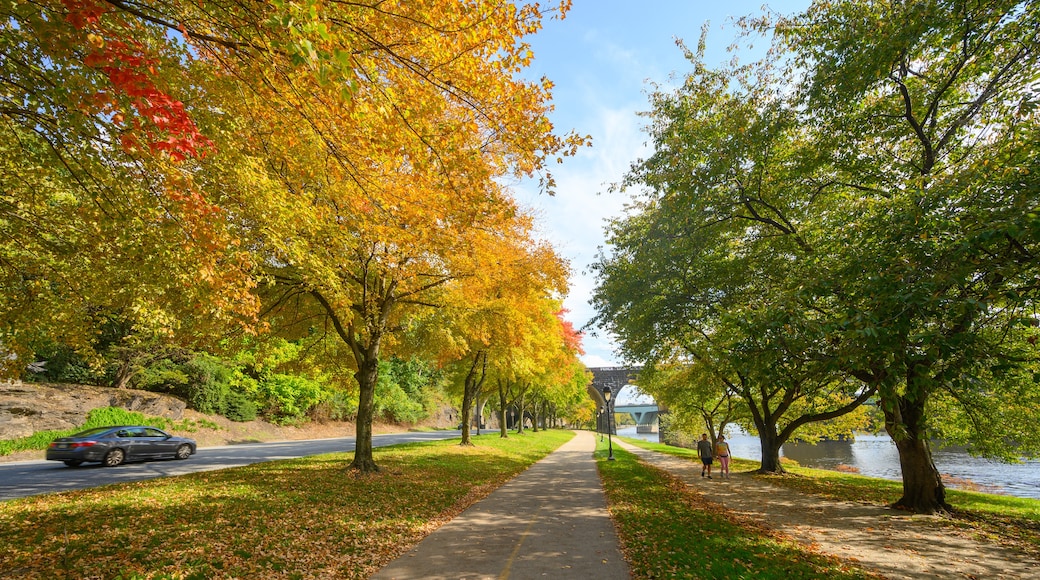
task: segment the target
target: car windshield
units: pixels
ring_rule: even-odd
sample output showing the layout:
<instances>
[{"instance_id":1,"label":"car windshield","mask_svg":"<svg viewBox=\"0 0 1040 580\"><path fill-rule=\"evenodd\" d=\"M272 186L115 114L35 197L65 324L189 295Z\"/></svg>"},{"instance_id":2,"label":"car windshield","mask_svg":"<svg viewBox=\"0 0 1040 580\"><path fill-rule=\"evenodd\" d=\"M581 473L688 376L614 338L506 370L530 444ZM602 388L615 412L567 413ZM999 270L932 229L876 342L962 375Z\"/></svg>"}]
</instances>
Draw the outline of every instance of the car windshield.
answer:
<instances>
[{"instance_id":1,"label":"car windshield","mask_svg":"<svg viewBox=\"0 0 1040 580\"><path fill-rule=\"evenodd\" d=\"M70 437L89 437L97 435L109 431L113 427L109 426L107 427L97 427L79 432Z\"/></svg>"}]
</instances>

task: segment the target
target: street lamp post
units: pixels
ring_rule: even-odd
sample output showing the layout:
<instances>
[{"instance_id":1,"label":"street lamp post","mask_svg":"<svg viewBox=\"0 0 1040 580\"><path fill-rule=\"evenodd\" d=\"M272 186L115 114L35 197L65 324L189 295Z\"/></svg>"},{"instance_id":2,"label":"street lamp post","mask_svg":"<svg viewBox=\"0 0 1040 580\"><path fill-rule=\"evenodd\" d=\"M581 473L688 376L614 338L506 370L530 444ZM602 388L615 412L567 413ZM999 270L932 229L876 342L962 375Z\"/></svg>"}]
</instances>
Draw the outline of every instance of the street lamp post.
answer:
<instances>
[{"instance_id":1,"label":"street lamp post","mask_svg":"<svg viewBox=\"0 0 1040 580\"><path fill-rule=\"evenodd\" d=\"M607 420L608 447L609 451L608 460L613 461L614 459L612 447L612 435L611 422L612 418L611 405L611 399L612 391L609 386L605 386L603 392L604 399L606 404Z\"/></svg>"}]
</instances>

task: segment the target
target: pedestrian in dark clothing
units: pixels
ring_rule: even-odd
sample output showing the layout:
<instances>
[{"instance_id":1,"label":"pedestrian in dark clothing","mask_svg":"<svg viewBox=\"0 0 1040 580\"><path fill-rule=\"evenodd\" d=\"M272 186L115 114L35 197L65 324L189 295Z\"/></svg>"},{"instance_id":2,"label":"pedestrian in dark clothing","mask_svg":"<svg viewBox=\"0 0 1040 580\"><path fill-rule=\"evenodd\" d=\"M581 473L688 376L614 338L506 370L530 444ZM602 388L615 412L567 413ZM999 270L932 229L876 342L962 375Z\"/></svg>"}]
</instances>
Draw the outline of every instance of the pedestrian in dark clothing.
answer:
<instances>
[{"instance_id":1,"label":"pedestrian in dark clothing","mask_svg":"<svg viewBox=\"0 0 1040 580\"><path fill-rule=\"evenodd\" d=\"M711 480L711 472L713 460L713 451L711 442L708 439L708 435L704 432L700 441L698 441L697 446L698 452L702 462L702 477L705 477L705 470L707 473L707 478Z\"/></svg>"}]
</instances>

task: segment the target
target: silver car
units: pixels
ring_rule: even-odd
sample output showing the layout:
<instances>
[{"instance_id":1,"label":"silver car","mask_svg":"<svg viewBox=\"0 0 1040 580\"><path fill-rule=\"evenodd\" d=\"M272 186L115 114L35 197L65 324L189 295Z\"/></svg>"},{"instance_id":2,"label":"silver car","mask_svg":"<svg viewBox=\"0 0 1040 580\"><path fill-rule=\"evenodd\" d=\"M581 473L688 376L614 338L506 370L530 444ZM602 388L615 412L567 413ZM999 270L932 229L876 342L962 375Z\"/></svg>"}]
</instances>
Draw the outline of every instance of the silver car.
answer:
<instances>
[{"instance_id":1,"label":"silver car","mask_svg":"<svg viewBox=\"0 0 1040 580\"><path fill-rule=\"evenodd\" d=\"M186 459L196 452L196 442L192 439L171 435L160 429L148 426L111 426L89 429L75 434L69 437L58 438L50 444L46 452L46 460L63 461L67 466L75 467L87 462L99 462L108 467L116 466L128 461L135 461L164 458Z\"/></svg>"}]
</instances>

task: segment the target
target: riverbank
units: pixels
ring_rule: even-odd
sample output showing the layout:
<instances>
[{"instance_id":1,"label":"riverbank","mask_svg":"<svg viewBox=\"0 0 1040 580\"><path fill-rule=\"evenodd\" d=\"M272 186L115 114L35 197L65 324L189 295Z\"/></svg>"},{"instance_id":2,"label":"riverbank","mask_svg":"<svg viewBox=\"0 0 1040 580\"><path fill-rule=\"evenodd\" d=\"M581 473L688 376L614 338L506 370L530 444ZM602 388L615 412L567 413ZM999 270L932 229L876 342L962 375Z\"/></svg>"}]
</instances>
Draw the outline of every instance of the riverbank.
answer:
<instances>
[{"instance_id":1,"label":"riverbank","mask_svg":"<svg viewBox=\"0 0 1040 580\"><path fill-rule=\"evenodd\" d=\"M782 456L804 467L841 471L896 481L902 481L898 453L894 444L887 435L860 434L852 441L823 441L817 444L799 443L786 443L782 449ZM1035 499L1040 499L1040 460L1029 460L1014 465L973 457L962 448L944 448L933 451L935 462L943 477L944 484L949 488ZM733 456L758 461L762 458L759 438L740 433L727 436ZM617 429L619 435L656 443L658 434L637 434L634 427Z\"/></svg>"},{"instance_id":2,"label":"riverbank","mask_svg":"<svg viewBox=\"0 0 1040 580\"><path fill-rule=\"evenodd\" d=\"M671 448L659 453L660 447L641 443L638 447L619 440L616 445L666 473L651 476L657 478L674 477L683 483L680 493L691 495L688 504L707 513L726 512L736 523L750 527L763 526L781 538L788 538L821 555L836 558L848 565L894 580L987 578L1008 579L1030 579L1040 576L1040 501L990 497L989 512L962 510L951 516L922 516L890 509L881 498L886 493L898 493L894 485L877 486L870 480L847 474L816 478L811 475L768 477L753 475L753 462L737 461L731 478L721 478L716 470L713 480L700 477L700 466L693 452ZM660 532L645 532L646 535L676 533L673 526L665 524ZM796 479L809 493L787 485ZM617 463L631 461L630 457L620 456ZM843 493L860 500L842 499ZM836 492L834 488L843 486L849 489ZM1023 511L1018 504L1029 504Z\"/></svg>"}]
</instances>

